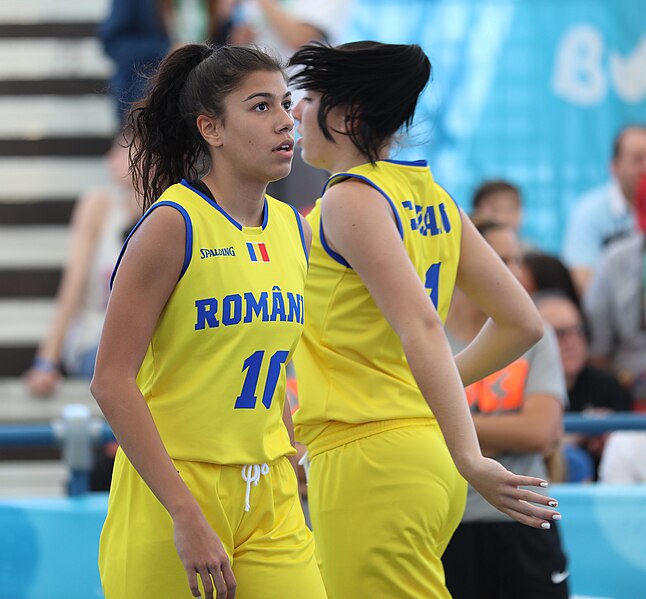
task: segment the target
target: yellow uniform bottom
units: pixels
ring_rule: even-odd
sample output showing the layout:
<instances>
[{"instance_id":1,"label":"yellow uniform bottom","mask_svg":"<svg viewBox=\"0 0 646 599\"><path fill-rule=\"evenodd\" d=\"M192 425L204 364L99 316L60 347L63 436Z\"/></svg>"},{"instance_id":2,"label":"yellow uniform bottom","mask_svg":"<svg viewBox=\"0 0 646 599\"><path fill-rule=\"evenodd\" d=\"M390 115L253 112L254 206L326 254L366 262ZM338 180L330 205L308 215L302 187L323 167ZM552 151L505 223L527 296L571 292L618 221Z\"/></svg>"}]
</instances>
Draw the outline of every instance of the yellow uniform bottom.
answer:
<instances>
[{"instance_id":1,"label":"yellow uniform bottom","mask_svg":"<svg viewBox=\"0 0 646 599\"><path fill-rule=\"evenodd\" d=\"M441 557L463 514L466 498L466 482L459 474L451 458L438 425L434 424L400 427L367 436L317 454L311 461L309 476L309 505L320 564L329 599L448 599L450 595L446 587Z\"/></svg>"},{"instance_id":2,"label":"yellow uniform bottom","mask_svg":"<svg viewBox=\"0 0 646 599\"><path fill-rule=\"evenodd\" d=\"M316 561L313 538L305 523L298 495L296 477L288 458L282 458L270 465L268 473L261 476L257 486L251 486L250 511L245 512L246 483L241 476L242 466L232 466L174 460L177 470L198 502L207 519L220 538L231 560L237 583L236 599L325 599L326 595ZM120 449L116 459L106 521L101 536L99 555L99 569L106 599L132 599L137 596L164 599L192 598L184 569L176 550L173 538L173 524L169 514L153 494Z\"/></svg>"}]
</instances>

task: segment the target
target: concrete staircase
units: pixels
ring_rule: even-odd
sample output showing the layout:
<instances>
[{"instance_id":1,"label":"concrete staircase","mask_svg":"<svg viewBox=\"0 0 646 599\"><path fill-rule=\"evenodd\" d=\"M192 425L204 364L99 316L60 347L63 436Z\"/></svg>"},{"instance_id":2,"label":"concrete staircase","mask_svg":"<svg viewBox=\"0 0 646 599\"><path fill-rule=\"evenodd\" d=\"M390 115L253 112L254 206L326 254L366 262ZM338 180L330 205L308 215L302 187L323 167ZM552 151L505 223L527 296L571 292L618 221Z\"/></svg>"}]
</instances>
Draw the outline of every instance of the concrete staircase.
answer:
<instances>
[{"instance_id":1,"label":"concrete staircase","mask_svg":"<svg viewBox=\"0 0 646 599\"><path fill-rule=\"evenodd\" d=\"M3 0L0 4L0 424L48 422L59 416L64 405L70 403L85 403L95 414L99 412L89 393L87 382L66 381L54 398L35 399L26 392L20 376L30 365L37 346L49 327L55 294L67 256L70 218L74 203L81 192L107 182L107 174L102 157L109 148L116 124L112 103L105 91L112 67L95 36L97 25L104 17L109 7L108 0ZM0 448L0 496L62 495L67 474L64 465L58 461L59 450L10 450Z\"/></svg>"}]
</instances>

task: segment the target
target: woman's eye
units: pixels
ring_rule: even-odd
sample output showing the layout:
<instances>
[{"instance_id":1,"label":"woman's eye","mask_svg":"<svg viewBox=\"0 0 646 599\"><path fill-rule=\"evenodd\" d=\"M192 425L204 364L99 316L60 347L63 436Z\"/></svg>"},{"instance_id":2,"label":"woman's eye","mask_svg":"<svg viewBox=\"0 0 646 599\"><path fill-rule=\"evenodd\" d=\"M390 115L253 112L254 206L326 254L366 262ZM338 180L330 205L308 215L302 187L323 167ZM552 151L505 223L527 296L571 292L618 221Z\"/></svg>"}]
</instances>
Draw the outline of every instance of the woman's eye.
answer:
<instances>
[{"instance_id":1,"label":"woman's eye","mask_svg":"<svg viewBox=\"0 0 646 599\"><path fill-rule=\"evenodd\" d=\"M263 103L260 103L254 107L254 110L261 112L268 110L268 104L265 102L261 102Z\"/></svg>"},{"instance_id":2,"label":"woman's eye","mask_svg":"<svg viewBox=\"0 0 646 599\"><path fill-rule=\"evenodd\" d=\"M283 106L286 111L291 111L293 107L293 102L290 100L283 103Z\"/></svg>"}]
</instances>

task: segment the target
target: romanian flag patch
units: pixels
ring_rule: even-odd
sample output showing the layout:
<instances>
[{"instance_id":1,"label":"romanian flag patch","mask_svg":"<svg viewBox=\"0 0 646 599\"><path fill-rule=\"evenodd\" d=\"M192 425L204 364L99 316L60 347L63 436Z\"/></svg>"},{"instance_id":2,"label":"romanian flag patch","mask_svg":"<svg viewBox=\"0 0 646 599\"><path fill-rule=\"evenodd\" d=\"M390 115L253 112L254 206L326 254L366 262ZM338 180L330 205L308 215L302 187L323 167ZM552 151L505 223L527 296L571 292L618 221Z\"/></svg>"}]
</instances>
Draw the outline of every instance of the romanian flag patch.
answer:
<instances>
[{"instance_id":1,"label":"romanian flag patch","mask_svg":"<svg viewBox=\"0 0 646 599\"><path fill-rule=\"evenodd\" d=\"M270 260L265 243L263 242L246 242L247 247L250 259L253 262L270 262Z\"/></svg>"}]
</instances>

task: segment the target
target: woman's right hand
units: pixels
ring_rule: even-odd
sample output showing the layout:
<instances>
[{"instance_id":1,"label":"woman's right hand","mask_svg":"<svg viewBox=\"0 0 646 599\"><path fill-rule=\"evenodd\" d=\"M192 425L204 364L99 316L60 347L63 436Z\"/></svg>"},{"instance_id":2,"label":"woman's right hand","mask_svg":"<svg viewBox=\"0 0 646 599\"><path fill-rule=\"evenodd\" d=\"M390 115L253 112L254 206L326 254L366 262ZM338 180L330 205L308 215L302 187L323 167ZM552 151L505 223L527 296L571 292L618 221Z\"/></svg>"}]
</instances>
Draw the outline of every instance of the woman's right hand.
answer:
<instances>
[{"instance_id":1,"label":"woman's right hand","mask_svg":"<svg viewBox=\"0 0 646 599\"><path fill-rule=\"evenodd\" d=\"M559 512L539 506L557 507L558 503L555 499L520 487L534 486L547 487L547 482L540 478L517 475L507 470L497 461L484 457L480 457L472 464L468 468L464 468L462 474L476 491L493 506L516 521L534 528L549 529L552 521L562 519Z\"/></svg>"},{"instance_id":2,"label":"woman's right hand","mask_svg":"<svg viewBox=\"0 0 646 599\"><path fill-rule=\"evenodd\" d=\"M208 522L201 511L174 517L174 540L180 558L187 574L190 588L193 596L200 597L200 592L198 584L198 574L201 579L205 594L205 599L231 599L235 598L236 582L229 558L220 539ZM214 586L216 593L214 597Z\"/></svg>"},{"instance_id":3,"label":"woman's right hand","mask_svg":"<svg viewBox=\"0 0 646 599\"><path fill-rule=\"evenodd\" d=\"M52 395L56 390L62 378L62 376L58 370L44 370L33 367L25 373L25 380L28 391L34 396L43 397Z\"/></svg>"}]
</instances>

